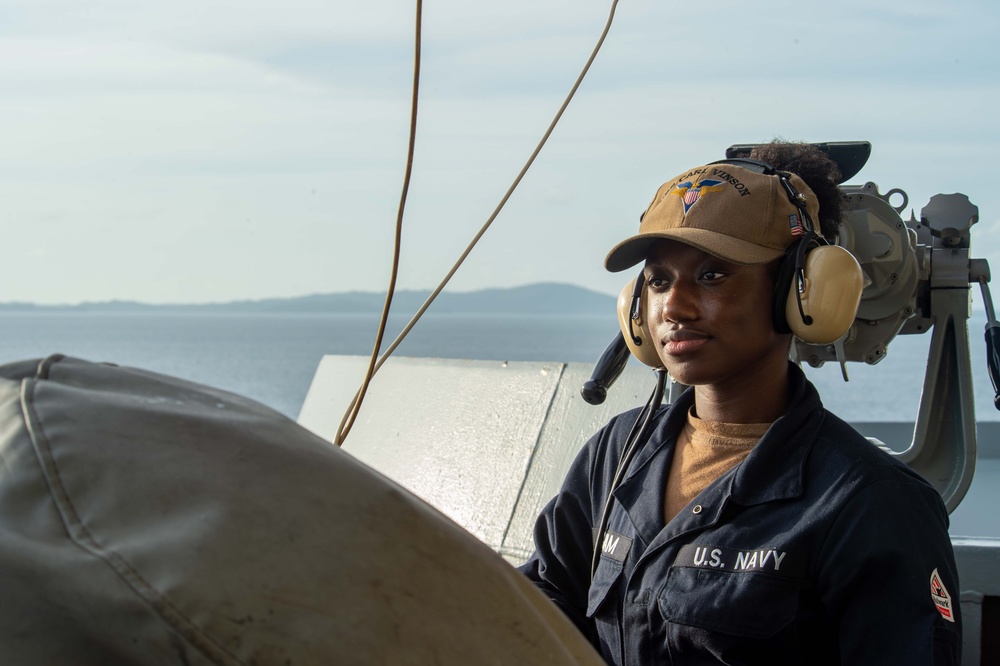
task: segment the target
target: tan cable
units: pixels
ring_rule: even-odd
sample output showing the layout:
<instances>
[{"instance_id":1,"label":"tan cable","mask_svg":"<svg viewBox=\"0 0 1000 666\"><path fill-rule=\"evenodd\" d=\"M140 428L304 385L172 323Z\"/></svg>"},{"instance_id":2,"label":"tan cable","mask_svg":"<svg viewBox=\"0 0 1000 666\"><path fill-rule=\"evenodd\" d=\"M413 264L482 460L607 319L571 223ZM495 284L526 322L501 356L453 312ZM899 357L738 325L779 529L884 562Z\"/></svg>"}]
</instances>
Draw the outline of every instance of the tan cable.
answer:
<instances>
[{"instance_id":1,"label":"tan cable","mask_svg":"<svg viewBox=\"0 0 1000 666\"><path fill-rule=\"evenodd\" d=\"M440 283L429 296L396 338L369 369L369 374L350 404L336 436L335 443L341 445L351 427L344 431L344 424L350 418L352 424L359 409L372 376L377 372L406 336L459 269L473 249L492 224L540 152L574 96L600 50L612 25L618 1L613 0L606 24L591 54L568 94L539 142L493 212L471 241Z\"/></svg>"},{"instance_id":2,"label":"tan cable","mask_svg":"<svg viewBox=\"0 0 1000 666\"><path fill-rule=\"evenodd\" d=\"M414 68L411 104L411 113L407 160L401 196L398 209L395 231L393 256L390 279L371 357L364 380L338 427L334 442L337 446L341 445L352 427L371 380L377 370L376 362L383 338L397 279L400 254L402 222L411 177L414 154L419 92L421 53L422 15L422 0L416 1Z\"/></svg>"}]
</instances>

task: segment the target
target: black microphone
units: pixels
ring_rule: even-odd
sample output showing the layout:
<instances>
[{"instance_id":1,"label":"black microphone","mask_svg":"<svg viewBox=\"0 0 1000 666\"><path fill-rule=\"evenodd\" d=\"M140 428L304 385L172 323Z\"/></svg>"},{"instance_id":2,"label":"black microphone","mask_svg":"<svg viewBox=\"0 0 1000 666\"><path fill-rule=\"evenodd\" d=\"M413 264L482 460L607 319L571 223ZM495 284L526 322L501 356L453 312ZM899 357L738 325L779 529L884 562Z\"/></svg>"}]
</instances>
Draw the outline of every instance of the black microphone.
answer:
<instances>
[{"instance_id":1,"label":"black microphone","mask_svg":"<svg viewBox=\"0 0 1000 666\"><path fill-rule=\"evenodd\" d=\"M581 394L585 401L593 405L600 405L606 400L607 391L619 377L628 361L630 353L622 334L618 333L599 359L589 380L585 382L581 390Z\"/></svg>"}]
</instances>

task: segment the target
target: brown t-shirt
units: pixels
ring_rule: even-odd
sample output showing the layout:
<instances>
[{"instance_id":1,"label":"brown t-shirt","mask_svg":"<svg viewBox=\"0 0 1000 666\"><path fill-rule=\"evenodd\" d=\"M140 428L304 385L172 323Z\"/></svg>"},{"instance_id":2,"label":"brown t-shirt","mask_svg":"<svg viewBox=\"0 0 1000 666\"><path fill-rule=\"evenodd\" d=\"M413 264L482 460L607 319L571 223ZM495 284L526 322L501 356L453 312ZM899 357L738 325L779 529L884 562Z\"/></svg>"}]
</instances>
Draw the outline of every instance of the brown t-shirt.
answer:
<instances>
[{"instance_id":1,"label":"brown t-shirt","mask_svg":"<svg viewBox=\"0 0 1000 666\"><path fill-rule=\"evenodd\" d=\"M716 479L745 458L771 425L767 423L742 424L704 421L695 416L693 408L689 411L687 422L678 437L672 462L667 481L664 502L664 523L668 522L675 516L696 496Z\"/></svg>"}]
</instances>

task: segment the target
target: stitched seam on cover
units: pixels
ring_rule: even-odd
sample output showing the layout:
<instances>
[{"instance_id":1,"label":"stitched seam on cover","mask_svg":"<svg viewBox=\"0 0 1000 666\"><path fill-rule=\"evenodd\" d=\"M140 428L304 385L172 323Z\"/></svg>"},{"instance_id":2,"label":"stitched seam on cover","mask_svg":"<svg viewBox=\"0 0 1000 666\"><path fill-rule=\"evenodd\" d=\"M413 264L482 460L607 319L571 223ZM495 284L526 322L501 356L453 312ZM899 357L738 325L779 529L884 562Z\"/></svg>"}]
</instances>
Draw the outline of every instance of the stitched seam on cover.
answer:
<instances>
[{"instance_id":1,"label":"stitched seam on cover","mask_svg":"<svg viewBox=\"0 0 1000 666\"><path fill-rule=\"evenodd\" d=\"M21 399L22 414L28 433L53 500L61 517L68 536L81 549L101 559L170 626L208 658L219 664L242 664L242 662L200 629L152 585L119 554L98 544L83 524L59 476L59 471L40 420L35 411L31 397L37 380L25 378L22 382Z\"/></svg>"}]
</instances>

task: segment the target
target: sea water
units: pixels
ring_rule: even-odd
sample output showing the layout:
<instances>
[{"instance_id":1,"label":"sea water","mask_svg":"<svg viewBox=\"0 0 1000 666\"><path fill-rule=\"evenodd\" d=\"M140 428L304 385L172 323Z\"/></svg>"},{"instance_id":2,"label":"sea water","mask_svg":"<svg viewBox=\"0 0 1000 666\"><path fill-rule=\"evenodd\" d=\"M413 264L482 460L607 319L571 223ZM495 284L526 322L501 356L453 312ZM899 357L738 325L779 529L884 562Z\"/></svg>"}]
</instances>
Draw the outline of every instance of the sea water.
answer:
<instances>
[{"instance_id":1,"label":"sea water","mask_svg":"<svg viewBox=\"0 0 1000 666\"><path fill-rule=\"evenodd\" d=\"M278 314L74 313L56 312L34 313L0 313L0 363L60 353L84 359L140 367L225 389L255 399L296 419L319 362L325 354L371 356L378 320L375 315ZM396 350L397 355L498 360L594 361L610 341L617 323L604 317L540 317L427 315ZM383 349L406 323L401 317L390 321Z\"/></svg>"},{"instance_id":2,"label":"sea water","mask_svg":"<svg viewBox=\"0 0 1000 666\"><path fill-rule=\"evenodd\" d=\"M372 315L316 314L233 314L10 312L0 314L0 363L59 353L89 360L139 367L222 388L260 401L296 419L322 355L371 355L378 318ZM595 362L617 331L617 322L605 316L540 316L425 315L395 353L406 356L518 361ZM878 364L848 363L849 383L844 384L839 366L829 363L820 369L806 368L807 375L816 384L827 407L849 421L914 421L917 411L930 338L930 334L898 336L890 345L887 356ZM994 393L987 374L983 336L985 317L979 313L969 321L977 420L998 421L1000 416L993 405ZM404 325L404 318L391 318L383 349Z\"/></svg>"},{"instance_id":3,"label":"sea water","mask_svg":"<svg viewBox=\"0 0 1000 666\"><path fill-rule=\"evenodd\" d=\"M306 314L260 315L256 314L98 313L0 313L0 363L61 353L80 358L148 369L225 389L260 401L296 419L322 355L371 355L377 319L373 316ZM491 360L594 362L617 333L617 322L605 316L499 316L427 315L397 350L400 355ZM890 344L887 356L878 365L848 364L850 382L845 385L837 364L805 369L827 407L850 422L916 420L930 335L899 336ZM967 498L951 516L952 535L997 536L991 510L1000 500L1000 462L994 458L981 458ZM1000 421L1000 415L993 406L993 390L987 375L983 337L985 316L975 314L969 324L977 421ZM406 321L393 318L386 340L390 341ZM996 450L998 443L979 439L980 455Z\"/></svg>"}]
</instances>

